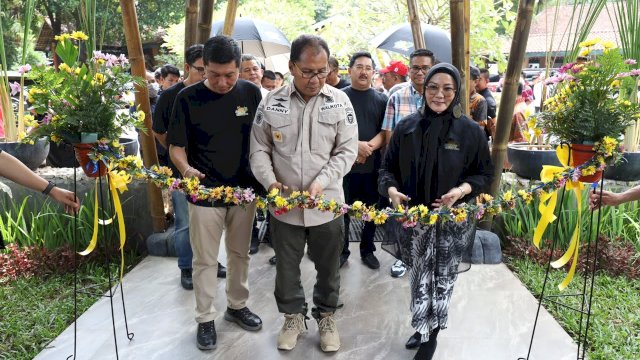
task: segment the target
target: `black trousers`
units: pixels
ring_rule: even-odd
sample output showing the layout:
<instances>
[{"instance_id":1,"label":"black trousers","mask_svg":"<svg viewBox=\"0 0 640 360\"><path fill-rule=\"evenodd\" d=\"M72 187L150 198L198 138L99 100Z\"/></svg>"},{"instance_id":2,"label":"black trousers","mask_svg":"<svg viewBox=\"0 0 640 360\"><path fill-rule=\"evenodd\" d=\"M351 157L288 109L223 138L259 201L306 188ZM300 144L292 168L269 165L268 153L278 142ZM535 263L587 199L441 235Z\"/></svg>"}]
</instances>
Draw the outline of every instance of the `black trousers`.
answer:
<instances>
[{"instance_id":1,"label":"black trousers","mask_svg":"<svg viewBox=\"0 0 640 360\"><path fill-rule=\"evenodd\" d=\"M305 244L308 244L310 257L314 264L317 272L316 281L313 290L313 302L318 312L334 312L338 307L339 290L340 286L339 261L344 229L343 217L339 217L322 225L307 227L288 224L278 220L276 216L272 216L270 229L273 248L277 257L276 268L276 281L274 293L279 312L289 314L306 313L307 309L304 291L301 281L300 263L304 254Z\"/></svg>"},{"instance_id":2,"label":"black trousers","mask_svg":"<svg viewBox=\"0 0 640 360\"><path fill-rule=\"evenodd\" d=\"M345 195L345 199L346 203L351 204L356 201L361 201L367 205L379 205L379 197L377 191L377 173L349 173L343 179L343 188ZM376 226L373 222L365 222L360 239L360 255L363 257L375 251L374 238ZM350 254L349 246L350 224L351 220L349 215L345 214L344 219L345 224L344 243L342 254L348 257Z\"/></svg>"}]
</instances>

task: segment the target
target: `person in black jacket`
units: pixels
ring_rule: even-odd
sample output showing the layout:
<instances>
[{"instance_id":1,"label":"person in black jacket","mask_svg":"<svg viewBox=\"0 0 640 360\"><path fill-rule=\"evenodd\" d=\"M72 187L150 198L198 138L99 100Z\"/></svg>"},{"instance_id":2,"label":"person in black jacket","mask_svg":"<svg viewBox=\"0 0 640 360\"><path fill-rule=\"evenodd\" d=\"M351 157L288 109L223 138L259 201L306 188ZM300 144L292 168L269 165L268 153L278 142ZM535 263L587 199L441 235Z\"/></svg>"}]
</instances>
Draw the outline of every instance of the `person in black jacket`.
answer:
<instances>
[{"instance_id":1,"label":"person in black jacket","mask_svg":"<svg viewBox=\"0 0 640 360\"><path fill-rule=\"evenodd\" d=\"M392 137L379 172L378 188L381 195L390 198L394 207L402 204L408 206L423 204L432 209L451 207L463 202L472 200L476 195L486 190L492 179L492 165L485 135L475 122L463 114L459 103L461 82L458 70L452 64L442 63L431 68L425 80L424 108L400 121ZM439 221L434 225L419 225L406 231L406 236L400 236L400 242L404 241L410 250L411 266L411 298L412 324L416 331L407 344L407 348L421 346L414 359L433 359L438 331L447 327L448 308L462 255L473 235L475 226L473 218L462 222Z\"/></svg>"}]
</instances>

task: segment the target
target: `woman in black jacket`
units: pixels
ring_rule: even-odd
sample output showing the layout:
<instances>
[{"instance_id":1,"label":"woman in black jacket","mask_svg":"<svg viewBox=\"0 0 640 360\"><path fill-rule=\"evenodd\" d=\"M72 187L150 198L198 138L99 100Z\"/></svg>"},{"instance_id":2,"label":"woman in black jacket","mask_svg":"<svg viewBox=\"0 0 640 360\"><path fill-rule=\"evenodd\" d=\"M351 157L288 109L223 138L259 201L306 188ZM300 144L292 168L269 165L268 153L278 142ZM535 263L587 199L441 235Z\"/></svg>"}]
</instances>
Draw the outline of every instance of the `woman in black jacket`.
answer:
<instances>
[{"instance_id":1,"label":"woman in black jacket","mask_svg":"<svg viewBox=\"0 0 640 360\"><path fill-rule=\"evenodd\" d=\"M452 64L441 63L432 68L425 79L424 109L405 118L397 125L384 158L379 174L379 193L391 199L394 208L401 204L415 205L423 204L432 209L454 206L462 202L473 200L477 194L486 191L492 179L492 167L486 138L481 128L462 113L459 102L460 74ZM431 359L435 351L436 339L439 330L446 328L449 304L463 251L473 236L475 224L472 218L463 222L439 221L433 226L418 225L409 230L408 245L411 255L411 299L412 325L417 332L411 337L421 344L415 359Z\"/></svg>"}]
</instances>

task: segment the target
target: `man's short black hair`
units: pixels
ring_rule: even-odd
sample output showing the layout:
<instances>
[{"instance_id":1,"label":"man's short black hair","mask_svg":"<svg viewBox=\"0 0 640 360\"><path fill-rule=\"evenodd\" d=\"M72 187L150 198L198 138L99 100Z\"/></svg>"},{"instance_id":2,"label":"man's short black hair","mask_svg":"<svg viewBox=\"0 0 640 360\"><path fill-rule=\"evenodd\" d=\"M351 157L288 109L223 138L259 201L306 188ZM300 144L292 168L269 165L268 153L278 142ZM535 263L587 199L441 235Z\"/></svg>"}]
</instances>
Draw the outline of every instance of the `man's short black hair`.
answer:
<instances>
[{"instance_id":1,"label":"man's short black hair","mask_svg":"<svg viewBox=\"0 0 640 360\"><path fill-rule=\"evenodd\" d=\"M305 48L309 47L316 50L316 54L323 50L324 50L328 58L330 57L330 51L328 45L325 40L318 36L314 35L303 34L299 36L293 41L291 46L290 61L296 62L300 60L301 55Z\"/></svg>"},{"instance_id":2,"label":"man's short black hair","mask_svg":"<svg viewBox=\"0 0 640 360\"><path fill-rule=\"evenodd\" d=\"M276 80L276 75L273 71L269 70L265 70L263 74L263 78L266 78L272 80Z\"/></svg>"},{"instance_id":3,"label":"man's short black hair","mask_svg":"<svg viewBox=\"0 0 640 360\"><path fill-rule=\"evenodd\" d=\"M415 49L410 55L409 57L410 63L414 57L427 57L431 58L432 64L434 65L436 64L436 60L435 56L433 52L427 49Z\"/></svg>"},{"instance_id":4,"label":"man's short black hair","mask_svg":"<svg viewBox=\"0 0 640 360\"><path fill-rule=\"evenodd\" d=\"M488 82L490 78L490 74L489 70L485 68L481 68L480 71L480 75L485 79L486 79Z\"/></svg>"},{"instance_id":5,"label":"man's short black hair","mask_svg":"<svg viewBox=\"0 0 640 360\"><path fill-rule=\"evenodd\" d=\"M160 73L162 78L166 78L169 74L174 75L180 77L180 71L176 66L168 64L164 64L160 69Z\"/></svg>"},{"instance_id":6,"label":"man's short black hair","mask_svg":"<svg viewBox=\"0 0 640 360\"><path fill-rule=\"evenodd\" d=\"M203 60L205 65L211 63L222 64L226 64L232 61L235 61L236 67L239 68L241 61L241 52L237 42L230 37L223 35L218 35L207 40L204 45L203 52Z\"/></svg>"},{"instance_id":7,"label":"man's short black hair","mask_svg":"<svg viewBox=\"0 0 640 360\"><path fill-rule=\"evenodd\" d=\"M284 75L281 73L276 71L275 73L274 71L275 76L279 78L280 79L284 80Z\"/></svg>"},{"instance_id":8,"label":"man's short black hair","mask_svg":"<svg viewBox=\"0 0 640 360\"><path fill-rule=\"evenodd\" d=\"M372 60L372 63L375 70L375 63L373 62L372 55L368 52L364 51L360 51L355 53L351 56L349 64L349 68L353 67L354 64L357 59L361 57L366 57Z\"/></svg>"},{"instance_id":9,"label":"man's short black hair","mask_svg":"<svg viewBox=\"0 0 640 360\"><path fill-rule=\"evenodd\" d=\"M185 54L185 63L191 66L199 59L203 57L203 47L205 47L201 44L195 44L186 49Z\"/></svg>"},{"instance_id":10,"label":"man's short black hair","mask_svg":"<svg viewBox=\"0 0 640 360\"><path fill-rule=\"evenodd\" d=\"M476 80L480 78L480 74L481 74L478 68L474 66L470 66L470 72L469 70L470 79L472 80Z\"/></svg>"}]
</instances>

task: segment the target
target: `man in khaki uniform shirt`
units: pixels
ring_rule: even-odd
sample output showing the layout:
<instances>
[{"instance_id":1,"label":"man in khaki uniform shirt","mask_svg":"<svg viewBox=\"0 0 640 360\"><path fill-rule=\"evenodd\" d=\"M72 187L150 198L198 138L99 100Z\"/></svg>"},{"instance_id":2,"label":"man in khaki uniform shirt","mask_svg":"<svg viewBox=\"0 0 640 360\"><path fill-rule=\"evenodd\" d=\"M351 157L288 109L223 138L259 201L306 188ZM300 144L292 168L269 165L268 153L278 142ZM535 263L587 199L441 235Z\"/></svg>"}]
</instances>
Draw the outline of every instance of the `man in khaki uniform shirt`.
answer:
<instances>
[{"instance_id":1,"label":"man in khaki uniform shirt","mask_svg":"<svg viewBox=\"0 0 640 360\"><path fill-rule=\"evenodd\" d=\"M292 84L270 92L261 102L255 116L251 134L250 163L254 176L267 189L279 188L284 190L286 195L291 191L308 191L312 195L324 194L327 200L334 199L339 203L344 203L342 178L351 168L357 156L358 144L357 124L354 110L346 94L324 83L328 73L327 60L330 54L326 42L319 37L310 35L301 35L292 44L289 67L294 79ZM304 331L307 306L300 278L300 262L304 254L305 241L309 247L309 253L318 273L313 296L314 307L311 313L318 322L322 351L337 351L341 344L333 315L338 306L339 286L339 257L342 250L344 227L343 217L334 218L333 214L307 209L295 209L285 214L271 217L271 237L277 258L275 296L279 311L285 314L285 322L278 338L278 349L291 350L296 344L298 335Z\"/></svg>"}]
</instances>

